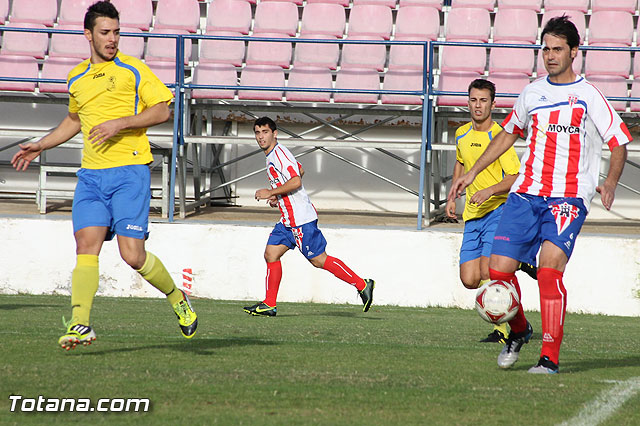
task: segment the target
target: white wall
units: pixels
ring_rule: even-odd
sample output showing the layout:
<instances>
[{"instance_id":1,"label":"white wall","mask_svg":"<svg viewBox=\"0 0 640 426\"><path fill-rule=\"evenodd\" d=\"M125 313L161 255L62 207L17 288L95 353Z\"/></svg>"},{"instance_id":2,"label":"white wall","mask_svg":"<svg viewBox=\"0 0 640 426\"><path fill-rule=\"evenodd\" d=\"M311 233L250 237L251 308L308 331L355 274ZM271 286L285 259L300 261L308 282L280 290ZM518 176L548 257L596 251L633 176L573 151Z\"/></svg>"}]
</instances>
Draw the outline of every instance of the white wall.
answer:
<instances>
[{"instance_id":1,"label":"white wall","mask_svg":"<svg viewBox=\"0 0 640 426\"><path fill-rule=\"evenodd\" d=\"M323 232L328 241L327 253L340 258L358 274L375 279L374 305L472 307L474 291L464 289L458 279L458 251L462 236L460 232L425 230L346 228L323 226ZM263 299L265 266L262 254L271 227L191 223L152 223L147 248L161 258L176 281L182 283L181 270L192 267L195 278L193 289L195 297L255 301ZM565 275L569 311L640 317L640 237L581 235ZM70 219L18 219L0 218L0 233L3 237L3 249L0 258L0 294L69 294L71 273L75 263L75 250ZM361 304L353 287L343 283L326 271L314 269L299 252L291 252L283 257L283 280L278 301ZM100 259L100 295L156 297L160 294L120 260L115 242L105 243ZM539 310L537 284L526 275L519 273L525 309Z\"/></svg>"}]
</instances>

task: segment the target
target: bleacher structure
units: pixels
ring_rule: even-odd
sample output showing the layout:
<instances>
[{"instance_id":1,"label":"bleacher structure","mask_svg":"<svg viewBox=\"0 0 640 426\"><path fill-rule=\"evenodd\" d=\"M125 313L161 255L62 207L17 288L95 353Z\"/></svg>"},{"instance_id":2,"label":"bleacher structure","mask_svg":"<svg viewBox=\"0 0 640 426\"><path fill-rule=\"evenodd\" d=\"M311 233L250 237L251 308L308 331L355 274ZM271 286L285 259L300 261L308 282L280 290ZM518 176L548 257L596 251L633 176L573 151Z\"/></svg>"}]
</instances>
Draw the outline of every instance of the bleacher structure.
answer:
<instances>
[{"instance_id":1,"label":"bleacher structure","mask_svg":"<svg viewBox=\"0 0 640 426\"><path fill-rule=\"evenodd\" d=\"M163 156L163 166L162 203L165 214L173 216L173 189L177 184L180 215L211 201L215 192L231 203L231 186L241 178L230 180L223 168L246 156L222 162L221 153L226 144L254 144L253 138L234 135L235 121L254 119L261 111L280 112L310 124L309 132L288 131L286 121L280 124L280 134L288 134L287 145L311 147L305 153L320 150L418 197L418 229L433 210L443 205L444 184L448 178L447 154L456 148L448 141L450 119L467 119L465 91L472 78L486 77L497 83L499 115L507 112L526 83L545 74L539 53L540 29L551 17L567 14L580 30L582 44L573 68L596 84L631 124L640 105L640 57L638 53L638 0L333 0L111 0L121 12L121 52L142 59L176 94L174 136L159 135L154 149ZM80 31L85 9L94 0L0 0L0 105L10 102L66 102L66 74L78 61L89 56L88 44ZM416 188L409 188L331 151L336 147L375 149L421 172ZM379 126L401 122L412 124L414 137L404 140L383 141L366 138ZM46 188L46 173L71 171L76 165L47 166L46 160L41 162L41 179L36 198L44 212L47 194L58 198L71 195ZM334 140L307 139L304 135L323 126L343 134ZM391 153L390 149L421 150L419 165ZM0 136L20 138L26 134L20 129L0 129ZM187 196L187 175L193 178L193 193ZM357 131L346 130L345 124L363 122ZM214 131L212 121L225 122L223 129Z\"/></svg>"}]
</instances>

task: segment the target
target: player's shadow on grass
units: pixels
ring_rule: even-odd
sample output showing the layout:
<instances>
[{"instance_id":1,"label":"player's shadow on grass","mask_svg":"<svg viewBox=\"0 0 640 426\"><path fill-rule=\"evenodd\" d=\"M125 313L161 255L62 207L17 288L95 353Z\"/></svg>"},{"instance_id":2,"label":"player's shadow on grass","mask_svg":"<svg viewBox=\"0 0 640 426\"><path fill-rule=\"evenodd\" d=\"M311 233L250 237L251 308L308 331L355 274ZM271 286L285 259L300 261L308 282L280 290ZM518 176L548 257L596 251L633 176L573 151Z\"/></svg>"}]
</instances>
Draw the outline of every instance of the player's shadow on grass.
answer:
<instances>
[{"instance_id":1,"label":"player's shadow on grass","mask_svg":"<svg viewBox=\"0 0 640 426\"><path fill-rule=\"evenodd\" d=\"M17 310L22 309L43 308L50 308L63 306L63 304L0 304L0 310Z\"/></svg>"},{"instance_id":2,"label":"player's shadow on grass","mask_svg":"<svg viewBox=\"0 0 640 426\"><path fill-rule=\"evenodd\" d=\"M330 311L326 312L318 312L311 315L322 316L344 317L353 318L359 318L367 320L382 320L382 318L366 316L366 315L359 312L343 311Z\"/></svg>"},{"instance_id":3,"label":"player's shadow on grass","mask_svg":"<svg viewBox=\"0 0 640 426\"><path fill-rule=\"evenodd\" d=\"M609 358L605 359L600 358L596 359L579 360L571 361L567 361L566 364L562 363L560 364L561 372L575 373L606 368L636 367L640 367L640 356L630 356L625 358L613 359Z\"/></svg>"}]
</instances>

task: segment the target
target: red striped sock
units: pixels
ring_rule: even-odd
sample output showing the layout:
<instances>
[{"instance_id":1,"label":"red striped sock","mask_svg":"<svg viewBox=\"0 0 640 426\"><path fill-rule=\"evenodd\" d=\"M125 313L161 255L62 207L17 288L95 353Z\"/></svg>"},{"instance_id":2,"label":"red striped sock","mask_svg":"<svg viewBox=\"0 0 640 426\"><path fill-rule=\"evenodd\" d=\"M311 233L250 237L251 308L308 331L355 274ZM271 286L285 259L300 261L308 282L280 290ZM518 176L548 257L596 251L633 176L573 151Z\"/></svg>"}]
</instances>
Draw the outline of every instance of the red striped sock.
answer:
<instances>
[{"instance_id":1,"label":"red striped sock","mask_svg":"<svg viewBox=\"0 0 640 426\"><path fill-rule=\"evenodd\" d=\"M517 278L515 272L510 274L494 270L494 269L489 268L491 280L499 280L511 283L516 289L519 299L521 299L521 292ZM514 318L509 323L512 332L518 333L526 330L527 322L522 305L520 302L518 312Z\"/></svg>"},{"instance_id":2,"label":"red striped sock","mask_svg":"<svg viewBox=\"0 0 640 426\"><path fill-rule=\"evenodd\" d=\"M366 285L363 279L356 274L349 268L339 259L331 256L327 256L323 268L331 273L338 278L356 287L360 291L364 289Z\"/></svg>"},{"instance_id":3,"label":"red striped sock","mask_svg":"<svg viewBox=\"0 0 640 426\"><path fill-rule=\"evenodd\" d=\"M276 307L276 302L277 296L282 276L282 270L281 261L276 261L278 262L267 263L267 272L265 280L266 292L266 299L262 302L271 307Z\"/></svg>"},{"instance_id":4,"label":"red striped sock","mask_svg":"<svg viewBox=\"0 0 640 426\"><path fill-rule=\"evenodd\" d=\"M538 278L540 298L543 340L541 354L541 356L548 356L551 361L558 364L560 347L563 337L563 328L566 311L567 293L562 281L563 273L557 270L550 268L540 268L538 272Z\"/></svg>"}]
</instances>

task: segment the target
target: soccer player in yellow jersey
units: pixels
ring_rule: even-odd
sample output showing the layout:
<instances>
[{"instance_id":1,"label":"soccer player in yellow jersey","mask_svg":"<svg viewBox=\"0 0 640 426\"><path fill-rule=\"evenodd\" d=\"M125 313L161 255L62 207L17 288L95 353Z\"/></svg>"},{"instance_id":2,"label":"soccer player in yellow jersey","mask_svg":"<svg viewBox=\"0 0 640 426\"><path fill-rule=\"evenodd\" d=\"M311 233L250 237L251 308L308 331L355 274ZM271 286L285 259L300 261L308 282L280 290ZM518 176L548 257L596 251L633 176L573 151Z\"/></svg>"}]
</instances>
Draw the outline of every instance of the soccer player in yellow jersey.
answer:
<instances>
[{"instance_id":1,"label":"soccer player in yellow jersey","mask_svg":"<svg viewBox=\"0 0 640 426\"><path fill-rule=\"evenodd\" d=\"M77 264L72 274L72 317L67 326L66 333L58 339L61 347L69 351L79 344L88 345L97 337L89 322L92 303L99 284L98 256L104 241L111 240L116 234L120 254L123 260L166 296L178 318L179 326L184 337L193 338L197 327L197 317L186 295L176 287L170 275L160 260L145 249L145 240L148 235L148 219L150 200L150 165L152 158L146 132L148 127L167 121L170 116L169 105L173 98L171 91L139 60L118 52L119 34L119 12L109 1L99 1L88 7L84 21L84 33L90 45L91 57L78 65L68 74L69 112L57 128L37 142L22 145L12 159L13 166L18 170L24 170L42 151L58 146L82 131L84 139L82 162L72 208L72 218L76 243Z\"/></svg>"},{"instance_id":2,"label":"soccer player in yellow jersey","mask_svg":"<svg viewBox=\"0 0 640 426\"><path fill-rule=\"evenodd\" d=\"M486 168L466 190L466 199L463 217L465 223L463 240L460 252L460 279L466 288L475 289L489 280L489 260L495 231L501 215L502 209L511 186L517 177L521 165L513 146L496 161ZM456 146L456 160L453 173L453 181L470 169L487 147L491 141L502 129L492 118L492 111L495 106L495 86L490 80L476 79L469 84L468 91L469 95L468 102L471 118L470 122L458 128L455 134ZM504 342L508 335L506 323L496 327L483 342ZM445 209L448 217L456 218L456 207L454 199L448 199Z\"/></svg>"}]
</instances>

